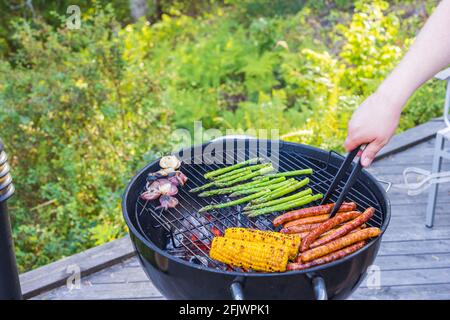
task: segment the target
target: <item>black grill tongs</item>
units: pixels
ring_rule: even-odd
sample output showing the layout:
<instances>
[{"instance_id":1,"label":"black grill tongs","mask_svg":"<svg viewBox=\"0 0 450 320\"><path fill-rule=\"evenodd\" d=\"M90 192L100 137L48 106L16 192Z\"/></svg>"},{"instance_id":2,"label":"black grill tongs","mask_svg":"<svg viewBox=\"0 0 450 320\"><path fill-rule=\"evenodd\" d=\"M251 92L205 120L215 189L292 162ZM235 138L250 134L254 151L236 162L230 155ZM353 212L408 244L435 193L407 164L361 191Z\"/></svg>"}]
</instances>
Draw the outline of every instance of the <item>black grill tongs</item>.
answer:
<instances>
[{"instance_id":1,"label":"black grill tongs","mask_svg":"<svg viewBox=\"0 0 450 320\"><path fill-rule=\"evenodd\" d=\"M339 183L343 178L351 165L356 156L357 157L357 161L352 170L349 177L342 190L330 214L330 218L334 217L354 183L355 183L362 169L362 167L358 153L363 151L366 145L361 145L352 151L348 153L344 161L338 171L329 188L323 198L321 204L328 202L331 196L335 190Z\"/></svg>"}]
</instances>

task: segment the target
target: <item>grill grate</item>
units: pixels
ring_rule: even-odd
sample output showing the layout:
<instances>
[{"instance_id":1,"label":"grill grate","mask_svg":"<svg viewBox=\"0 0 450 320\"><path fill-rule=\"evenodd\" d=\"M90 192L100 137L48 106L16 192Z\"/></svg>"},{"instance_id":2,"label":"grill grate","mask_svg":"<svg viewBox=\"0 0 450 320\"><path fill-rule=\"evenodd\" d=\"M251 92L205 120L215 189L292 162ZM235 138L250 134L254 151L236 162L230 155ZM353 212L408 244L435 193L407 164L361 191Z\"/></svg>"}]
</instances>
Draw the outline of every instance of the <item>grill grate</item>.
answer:
<instances>
[{"instance_id":1,"label":"grill grate","mask_svg":"<svg viewBox=\"0 0 450 320\"><path fill-rule=\"evenodd\" d=\"M281 213L265 215L250 219L241 213L242 207L236 206L220 209L212 210L205 214L197 214L198 210L205 205L223 202L229 200L228 196L223 195L201 198L194 194L187 192L192 188L198 187L207 181L202 177L206 172L220 168L218 164L183 164L181 169L189 179L185 187L179 189L177 196L180 205L166 211L155 210L158 201L146 201L138 198L135 214L138 226L142 234L150 240L144 231L149 228L142 224L149 223L147 218L144 223L141 215L150 214L156 223L151 228L163 228L167 233L168 240L166 250L173 256L209 267L224 270L234 270L229 267L210 258L208 253L210 243L213 237L219 234L223 234L224 230L229 227L245 227L266 230L277 230L272 224L273 218ZM325 193L338 168L329 163L291 152L281 151L279 155L279 172L308 168L312 168L314 172L307 187L311 188L314 193ZM357 203L359 211L371 206L375 208L375 214L367 224L371 226L381 227L383 220L383 215L381 211L381 206L376 197L370 198L360 191L366 189L370 193L366 186L357 182L347 196L346 201L353 201ZM233 156L238 161L259 156L253 151L238 149L231 155L223 154L227 156ZM336 202L337 196L345 183L345 178L339 185L330 200ZM320 200L308 205L313 206L319 204ZM301 176L293 178L300 179L305 178Z\"/></svg>"}]
</instances>

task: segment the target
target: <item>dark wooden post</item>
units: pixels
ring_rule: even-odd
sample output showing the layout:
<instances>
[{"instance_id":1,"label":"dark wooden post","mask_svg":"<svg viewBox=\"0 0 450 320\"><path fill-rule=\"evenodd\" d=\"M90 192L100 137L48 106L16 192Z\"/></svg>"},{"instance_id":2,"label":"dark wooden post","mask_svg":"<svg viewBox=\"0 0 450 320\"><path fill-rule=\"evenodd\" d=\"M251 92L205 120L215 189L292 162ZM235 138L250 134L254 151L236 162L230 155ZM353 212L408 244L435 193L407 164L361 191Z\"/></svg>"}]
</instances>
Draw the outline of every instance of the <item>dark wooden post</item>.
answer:
<instances>
[{"instance_id":1,"label":"dark wooden post","mask_svg":"<svg viewBox=\"0 0 450 320\"><path fill-rule=\"evenodd\" d=\"M9 171L9 166L7 162L7 157L3 149L3 145L0 139L0 300L22 299L21 289L15 256L11 230L11 226L6 202L11 197L14 192L14 188Z\"/></svg>"}]
</instances>

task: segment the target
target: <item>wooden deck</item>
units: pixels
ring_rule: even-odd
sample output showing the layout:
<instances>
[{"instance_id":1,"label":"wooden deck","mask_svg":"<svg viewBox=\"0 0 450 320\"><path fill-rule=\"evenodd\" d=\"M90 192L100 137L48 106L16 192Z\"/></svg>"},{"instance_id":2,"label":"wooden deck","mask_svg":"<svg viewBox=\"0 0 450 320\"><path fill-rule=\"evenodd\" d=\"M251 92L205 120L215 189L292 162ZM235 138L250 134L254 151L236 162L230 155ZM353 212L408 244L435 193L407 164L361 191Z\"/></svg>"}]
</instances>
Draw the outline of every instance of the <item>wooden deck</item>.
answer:
<instances>
[{"instance_id":1,"label":"wooden deck","mask_svg":"<svg viewBox=\"0 0 450 320\"><path fill-rule=\"evenodd\" d=\"M392 206L392 217L391 222L383 238L381 249L375 263L380 269L381 288L370 288L365 280L351 298L356 299L450 299L450 182L440 186L435 224L433 229L425 228L425 213L427 198L427 191L413 198L394 186L389 193ZM27 297L34 299L165 299L146 277L135 257L131 257L132 249L128 239L121 239L120 244L120 254L110 253L113 258L107 267L97 270L82 266L89 275L83 276L80 289L70 290L64 285L45 292L36 287L39 282L46 281L36 276L39 272L42 276L44 270L36 270L22 276L24 286L28 292ZM443 127L442 121L434 121L396 137L383 151L381 158L369 170L378 178L396 183L402 183L402 172L407 167L412 166L430 170L434 144L433 132ZM72 261L61 263L57 269L61 278L58 285L64 284L67 274L61 273L64 267L78 259ZM450 170L450 163L445 163L443 170ZM101 250L97 249L97 256L104 256ZM46 288L52 287L50 282Z\"/></svg>"}]
</instances>

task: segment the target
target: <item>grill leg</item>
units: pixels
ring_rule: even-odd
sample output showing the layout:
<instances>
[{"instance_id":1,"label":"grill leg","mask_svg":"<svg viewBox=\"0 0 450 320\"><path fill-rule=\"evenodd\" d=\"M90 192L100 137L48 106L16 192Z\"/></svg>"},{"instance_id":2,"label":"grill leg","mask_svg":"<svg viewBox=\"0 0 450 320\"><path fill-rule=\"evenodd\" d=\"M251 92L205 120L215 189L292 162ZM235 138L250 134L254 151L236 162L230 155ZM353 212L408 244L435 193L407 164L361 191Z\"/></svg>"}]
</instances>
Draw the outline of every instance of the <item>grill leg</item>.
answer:
<instances>
[{"instance_id":1,"label":"grill leg","mask_svg":"<svg viewBox=\"0 0 450 320\"><path fill-rule=\"evenodd\" d=\"M19 277L17 269L11 232L11 226L9 216L7 212L7 206L6 202L0 202L0 300L22 299L22 295L20 286Z\"/></svg>"},{"instance_id":2,"label":"grill leg","mask_svg":"<svg viewBox=\"0 0 450 320\"><path fill-rule=\"evenodd\" d=\"M314 291L314 295L317 301L318 300L326 300L328 299L325 282L323 278L319 276L315 276L314 278L313 276L312 282Z\"/></svg>"},{"instance_id":3,"label":"grill leg","mask_svg":"<svg viewBox=\"0 0 450 320\"><path fill-rule=\"evenodd\" d=\"M243 287L243 278L239 276L233 281L230 287L230 289L233 300L245 300L244 292Z\"/></svg>"},{"instance_id":4,"label":"grill leg","mask_svg":"<svg viewBox=\"0 0 450 320\"><path fill-rule=\"evenodd\" d=\"M430 228L433 227L437 195L439 184L434 182L430 187L427 204L426 217L426 226ZM444 148L445 141L443 135L438 132L436 136L436 140L432 168L432 173L437 173L441 171L442 162L442 158L441 153L443 152Z\"/></svg>"}]
</instances>

